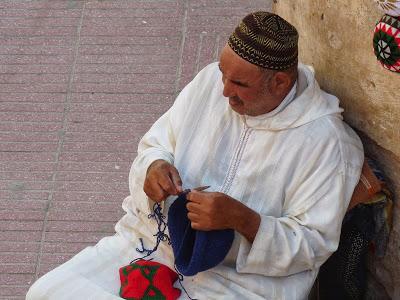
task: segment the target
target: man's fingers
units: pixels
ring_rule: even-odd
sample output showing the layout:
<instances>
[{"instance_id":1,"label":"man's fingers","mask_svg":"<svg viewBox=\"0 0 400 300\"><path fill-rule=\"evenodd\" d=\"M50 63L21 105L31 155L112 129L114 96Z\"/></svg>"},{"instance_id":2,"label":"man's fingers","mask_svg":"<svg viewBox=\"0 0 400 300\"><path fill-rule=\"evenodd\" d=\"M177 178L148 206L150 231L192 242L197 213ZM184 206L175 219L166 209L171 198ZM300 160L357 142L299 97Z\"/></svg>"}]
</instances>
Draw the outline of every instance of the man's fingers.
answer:
<instances>
[{"instance_id":1,"label":"man's fingers","mask_svg":"<svg viewBox=\"0 0 400 300\"><path fill-rule=\"evenodd\" d=\"M161 187L162 186L157 185L157 187L152 187L151 189L147 190L145 188L145 192L148 197L152 200L156 202L160 202L166 199L168 195Z\"/></svg>"},{"instance_id":2,"label":"man's fingers","mask_svg":"<svg viewBox=\"0 0 400 300\"><path fill-rule=\"evenodd\" d=\"M201 221L198 215L193 213L190 213L189 211L188 216L189 221L190 219L191 226L193 229L198 230L202 229L200 223Z\"/></svg>"},{"instance_id":3,"label":"man's fingers","mask_svg":"<svg viewBox=\"0 0 400 300\"><path fill-rule=\"evenodd\" d=\"M198 222L199 220L199 216L197 214L190 212L187 214L189 220L192 222Z\"/></svg>"},{"instance_id":4,"label":"man's fingers","mask_svg":"<svg viewBox=\"0 0 400 300\"><path fill-rule=\"evenodd\" d=\"M178 193L182 192L183 191L182 186L182 181L177 170L173 166L170 171L171 178L177 192Z\"/></svg>"},{"instance_id":5,"label":"man's fingers","mask_svg":"<svg viewBox=\"0 0 400 300\"><path fill-rule=\"evenodd\" d=\"M195 230L201 230L202 229L199 223L193 222L191 222L191 228Z\"/></svg>"},{"instance_id":6,"label":"man's fingers","mask_svg":"<svg viewBox=\"0 0 400 300\"><path fill-rule=\"evenodd\" d=\"M197 203L192 202L188 202L186 205L186 207L189 212L196 213L201 213L201 208L199 204Z\"/></svg>"},{"instance_id":7,"label":"man's fingers","mask_svg":"<svg viewBox=\"0 0 400 300\"><path fill-rule=\"evenodd\" d=\"M169 193L164 190L160 185L158 185L157 192L157 199L158 197L159 201L161 201L165 200L169 195Z\"/></svg>"},{"instance_id":8,"label":"man's fingers","mask_svg":"<svg viewBox=\"0 0 400 300\"><path fill-rule=\"evenodd\" d=\"M177 193L175 186L171 178L170 178L168 173L159 178L158 182L159 184L163 189L165 191L170 195L176 195Z\"/></svg>"},{"instance_id":9,"label":"man's fingers","mask_svg":"<svg viewBox=\"0 0 400 300\"><path fill-rule=\"evenodd\" d=\"M195 191L197 190L192 190L187 194L186 198L188 201L196 203L200 203L202 200L202 199L206 193L207 192Z\"/></svg>"},{"instance_id":10,"label":"man's fingers","mask_svg":"<svg viewBox=\"0 0 400 300\"><path fill-rule=\"evenodd\" d=\"M147 195L150 198L156 201L161 201L166 199L170 195L176 195L182 191L182 182L178 172L176 168L172 165L166 161L162 160L155 160L149 167L147 171L144 186L144 190Z\"/></svg>"}]
</instances>

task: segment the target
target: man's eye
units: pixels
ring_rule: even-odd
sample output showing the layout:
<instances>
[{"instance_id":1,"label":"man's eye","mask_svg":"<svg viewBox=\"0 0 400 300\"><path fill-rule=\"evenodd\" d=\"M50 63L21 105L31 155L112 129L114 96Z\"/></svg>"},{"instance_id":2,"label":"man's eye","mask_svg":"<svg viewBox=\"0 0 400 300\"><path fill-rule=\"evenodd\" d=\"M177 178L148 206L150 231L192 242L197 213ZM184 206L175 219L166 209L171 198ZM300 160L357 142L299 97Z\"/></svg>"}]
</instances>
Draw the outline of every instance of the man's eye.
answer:
<instances>
[{"instance_id":1,"label":"man's eye","mask_svg":"<svg viewBox=\"0 0 400 300\"><path fill-rule=\"evenodd\" d=\"M238 86L242 87L246 87L248 86L240 82L234 81L231 82Z\"/></svg>"}]
</instances>

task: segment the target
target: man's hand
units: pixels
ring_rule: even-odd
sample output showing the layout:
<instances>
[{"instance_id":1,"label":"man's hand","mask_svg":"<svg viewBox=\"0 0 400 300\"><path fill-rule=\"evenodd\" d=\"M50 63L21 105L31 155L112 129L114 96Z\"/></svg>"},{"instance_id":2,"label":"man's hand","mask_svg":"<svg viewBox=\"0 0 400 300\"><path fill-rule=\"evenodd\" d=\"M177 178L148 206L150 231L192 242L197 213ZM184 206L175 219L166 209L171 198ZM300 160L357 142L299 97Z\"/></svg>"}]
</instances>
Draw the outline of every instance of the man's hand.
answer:
<instances>
[{"instance_id":1,"label":"man's hand","mask_svg":"<svg viewBox=\"0 0 400 300\"><path fill-rule=\"evenodd\" d=\"M147 196L154 201L159 202L165 200L168 196L172 195L176 195L182 191L182 182L178 172L176 168L172 165L166 161L162 160L155 160L149 167L147 171L143 189Z\"/></svg>"},{"instance_id":2,"label":"man's hand","mask_svg":"<svg viewBox=\"0 0 400 300\"><path fill-rule=\"evenodd\" d=\"M261 220L260 215L240 202L225 194L217 192L204 192L192 191L187 195L188 205L187 203L188 215L193 229L207 231L212 230L229 229L227 228L233 229L239 232L251 242L253 241L258 231Z\"/></svg>"}]
</instances>

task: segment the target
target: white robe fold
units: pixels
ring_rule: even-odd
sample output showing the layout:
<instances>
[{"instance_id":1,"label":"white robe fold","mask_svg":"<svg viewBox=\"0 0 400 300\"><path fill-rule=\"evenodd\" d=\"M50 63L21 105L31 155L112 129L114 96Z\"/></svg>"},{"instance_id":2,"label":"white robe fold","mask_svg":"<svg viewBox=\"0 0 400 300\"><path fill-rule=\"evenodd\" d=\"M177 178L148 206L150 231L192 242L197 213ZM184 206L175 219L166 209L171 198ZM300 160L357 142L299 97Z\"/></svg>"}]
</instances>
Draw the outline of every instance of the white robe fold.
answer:
<instances>
[{"instance_id":1,"label":"white robe fold","mask_svg":"<svg viewBox=\"0 0 400 300\"><path fill-rule=\"evenodd\" d=\"M255 117L241 116L234 112L222 94L223 86L217 63L213 63L203 69L189 85L184 88L173 105L152 127L139 144L138 155L133 164L129 175L130 195L122 204L127 214L116 224L116 236L106 238L93 247L84 250L71 260L43 277L31 289L27 299L113 299L119 290L118 268L141 255L134 250L140 245L139 238L143 238L146 248L152 248L156 242L153 235L157 230L156 223L148 218L153 203L143 193L143 183L148 166L156 159L163 159L175 165L180 174L185 188L210 185L209 191L221 191L244 203L261 215L261 223L253 244L237 233L232 247L224 261L215 268L184 279L183 285L193 299L306 299L320 266L338 246L341 224L353 191L359 179L363 158L363 149L359 138L342 120L338 99L322 91L315 80L313 72L306 66L299 65L299 76L294 99L271 113ZM173 268L174 263L172 248L165 243L150 257ZM75 273L80 275L73 282L74 289L64 288L61 282ZM86 286L96 285L96 296L88 298ZM164 206L165 215L175 197L169 197ZM89 275L94 268L98 274ZM183 291L181 299L188 298Z\"/></svg>"}]
</instances>

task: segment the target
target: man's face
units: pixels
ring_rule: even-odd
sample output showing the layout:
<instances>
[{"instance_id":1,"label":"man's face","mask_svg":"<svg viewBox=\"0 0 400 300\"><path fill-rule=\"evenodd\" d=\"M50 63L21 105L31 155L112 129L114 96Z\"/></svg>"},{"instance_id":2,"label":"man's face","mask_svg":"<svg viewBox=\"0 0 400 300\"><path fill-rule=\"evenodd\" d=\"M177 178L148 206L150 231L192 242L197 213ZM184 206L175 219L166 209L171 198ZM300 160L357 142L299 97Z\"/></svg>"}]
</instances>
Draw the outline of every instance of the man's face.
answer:
<instances>
[{"instance_id":1,"label":"man's face","mask_svg":"<svg viewBox=\"0 0 400 300\"><path fill-rule=\"evenodd\" d=\"M240 57L227 45L223 49L221 53L219 66L222 74L222 79L224 86L223 95L228 98L231 108L239 114L253 116L261 115L271 111L279 105L282 99L278 99L271 88L269 83L273 75L269 76L260 70L257 66L250 63Z\"/></svg>"}]
</instances>

